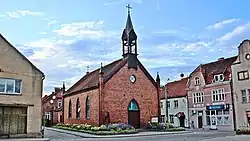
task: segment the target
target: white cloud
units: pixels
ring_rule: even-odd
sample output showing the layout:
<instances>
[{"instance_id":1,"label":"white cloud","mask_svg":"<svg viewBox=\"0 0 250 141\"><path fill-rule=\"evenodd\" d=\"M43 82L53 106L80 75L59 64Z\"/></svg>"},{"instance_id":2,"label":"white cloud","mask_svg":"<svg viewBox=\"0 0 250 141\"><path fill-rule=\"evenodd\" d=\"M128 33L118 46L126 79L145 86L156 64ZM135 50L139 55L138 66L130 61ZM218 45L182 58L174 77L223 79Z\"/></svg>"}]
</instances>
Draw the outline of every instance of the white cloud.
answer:
<instances>
[{"instance_id":1,"label":"white cloud","mask_svg":"<svg viewBox=\"0 0 250 141\"><path fill-rule=\"evenodd\" d=\"M52 20L48 22L49 27L50 26L55 24L59 22L56 20Z\"/></svg>"},{"instance_id":2,"label":"white cloud","mask_svg":"<svg viewBox=\"0 0 250 141\"><path fill-rule=\"evenodd\" d=\"M39 34L40 34L44 35L48 33L46 32L40 32Z\"/></svg>"},{"instance_id":3,"label":"white cloud","mask_svg":"<svg viewBox=\"0 0 250 141\"><path fill-rule=\"evenodd\" d=\"M237 19L233 18L235 19L228 19L217 23L213 25L208 26L207 28L210 29L212 28L217 29L223 28L225 25L230 24L234 22L238 21L241 19Z\"/></svg>"},{"instance_id":4,"label":"white cloud","mask_svg":"<svg viewBox=\"0 0 250 141\"><path fill-rule=\"evenodd\" d=\"M218 39L216 40L219 41L227 41L233 38L233 37L238 36L242 34L250 29L250 23L247 23L247 24L236 27L232 32L229 32L222 36Z\"/></svg>"},{"instance_id":5,"label":"white cloud","mask_svg":"<svg viewBox=\"0 0 250 141\"><path fill-rule=\"evenodd\" d=\"M113 31L104 31L103 28L104 21L91 21L87 22L79 22L67 24L62 24L60 28L60 29L52 31L54 32L58 34L58 35L72 37L82 37L87 38L98 39L106 37L113 37L117 35L118 35L118 33Z\"/></svg>"},{"instance_id":6,"label":"white cloud","mask_svg":"<svg viewBox=\"0 0 250 141\"><path fill-rule=\"evenodd\" d=\"M41 12L37 12L25 10L17 10L15 11L7 12L1 15L3 16L11 18L19 18L25 16L42 16L45 14Z\"/></svg>"}]
</instances>

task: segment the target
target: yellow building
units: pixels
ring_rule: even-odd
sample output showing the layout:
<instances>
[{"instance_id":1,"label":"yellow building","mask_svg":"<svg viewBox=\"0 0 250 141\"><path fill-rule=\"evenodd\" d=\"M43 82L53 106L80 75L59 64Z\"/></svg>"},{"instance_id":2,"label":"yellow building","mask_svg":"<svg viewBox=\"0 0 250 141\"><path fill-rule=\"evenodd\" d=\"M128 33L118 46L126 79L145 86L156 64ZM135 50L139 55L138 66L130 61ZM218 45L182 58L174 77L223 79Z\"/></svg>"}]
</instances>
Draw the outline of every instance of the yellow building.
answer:
<instances>
[{"instance_id":1,"label":"yellow building","mask_svg":"<svg viewBox=\"0 0 250 141\"><path fill-rule=\"evenodd\" d=\"M17 136L39 137L41 132L41 102L43 87L43 81L45 77L43 73L37 68L23 55L13 46L0 34L0 134L9 134L12 136Z\"/></svg>"}]
</instances>

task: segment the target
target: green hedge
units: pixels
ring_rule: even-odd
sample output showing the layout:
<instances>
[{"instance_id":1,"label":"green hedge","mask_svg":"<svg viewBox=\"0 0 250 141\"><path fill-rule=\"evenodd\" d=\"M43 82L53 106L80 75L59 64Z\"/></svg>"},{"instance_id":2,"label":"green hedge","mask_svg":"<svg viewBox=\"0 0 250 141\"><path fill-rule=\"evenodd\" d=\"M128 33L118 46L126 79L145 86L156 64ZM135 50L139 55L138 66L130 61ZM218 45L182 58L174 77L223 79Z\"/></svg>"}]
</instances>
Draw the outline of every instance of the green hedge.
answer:
<instances>
[{"instance_id":1,"label":"green hedge","mask_svg":"<svg viewBox=\"0 0 250 141\"><path fill-rule=\"evenodd\" d=\"M238 129L236 132L236 134L250 134L250 128L241 128L243 129Z\"/></svg>"},{"instance_id":2,"label":"green hedge","mask_svg":"<svg viewBox=\"0 0 250 141\"><path fill-rule=\"evenodd\" d=\"M66 125L61 124L57 124L57 125L53 127L57 128L67 130L80 132L92 134L97 135L109 135L126 134L131 134L138 133L138 131L133 127L129 125L123 124L115 124L103 125L99 127L89 125L85 124L64 124Z\"/></svg>"},{"instance_id":3,"label":"green hedge","mask_svg":"<svg viewBox=\"0 0 250 141\"><path fill-rule=\"evenodd\" d=\"M147 130L152 131L162 131L166 132L170 131L168 132L175 131L185 131L185 128L181 127L174 127L172 124L168 123L148 123L146 127Z\"/></svg>"}]
</instances>

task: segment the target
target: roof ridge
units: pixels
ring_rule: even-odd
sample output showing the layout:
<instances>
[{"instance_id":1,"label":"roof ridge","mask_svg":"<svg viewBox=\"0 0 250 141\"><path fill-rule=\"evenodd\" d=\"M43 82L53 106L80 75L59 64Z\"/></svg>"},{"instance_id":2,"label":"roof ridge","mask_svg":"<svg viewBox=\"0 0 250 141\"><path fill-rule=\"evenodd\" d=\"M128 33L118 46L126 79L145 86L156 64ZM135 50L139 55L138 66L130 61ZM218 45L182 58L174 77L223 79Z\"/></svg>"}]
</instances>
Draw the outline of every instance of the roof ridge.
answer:
<instances>
[{"instance_id":1,"label":"roof ridge","mask_svg":"<svg viewBox=\"0 0 250 141\"><path fill-rule=\"evenodd\" d=\"M203 66L214 63L220 62L220 60L216 60L218 61L213 61L208 63L202 64L200 65ZM223 60L227 60L232 59L238 56L233 56L231 57L226 58Z\"/></svg>"},{"instance_id":2,"label":"roof ridge","mask_svg":"<svg viewBox=\"0 0 250 141\"><path fill-rule=\"evenodd\" d=\"M75 83L73 84L75 85L73 85L68 89L66 93L71 91L73 89L78 86L78 84L82 82L88 78L89 75L90 77L90 75L95 73L93 72L99 71L100 68L98 68L92 71L87 74L86 74ZM119 59L114 61L104 66L103 65L103 69L104 69L109 66L115 63L117 63L117 62L122 60L122 58Z\"/></svg>"}]
</instances>

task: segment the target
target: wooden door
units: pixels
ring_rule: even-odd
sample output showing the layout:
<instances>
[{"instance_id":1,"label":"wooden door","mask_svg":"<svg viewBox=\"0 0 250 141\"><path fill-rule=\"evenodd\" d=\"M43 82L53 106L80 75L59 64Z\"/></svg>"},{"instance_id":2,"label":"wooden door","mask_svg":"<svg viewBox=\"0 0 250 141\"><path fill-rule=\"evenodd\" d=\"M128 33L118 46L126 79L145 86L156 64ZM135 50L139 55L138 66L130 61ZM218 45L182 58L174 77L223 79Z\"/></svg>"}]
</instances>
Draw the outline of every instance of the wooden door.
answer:
<instances>
[{"instance_id":1,"label":"wooden door","mask_svg":"<svg viewBox=\"0 0 250 141\"><path fill-rule=\"evenodd\" d=\"M128 123L134 127L136 128L140 128L140 112L138 111L128 111Z\"/></svg>"},{"instance_id":2,"label":"wooden door","mask_svg":"<svg viewBox=\"0 0 250 141\"><path fill-rule=\"evenodd\" d=\"M202 128L203 126L202 116L199 116L198 119L198 128Z\"/></svg>"},{"instance_id":3,"label":"wooden door","mask_svg":"<svg viewBox=\"0 0 250 141\"><path fill-rule=\"evenodd\" d=\"M184 127L185 125L185 116L180 116L179 121L180 119L180 127Z\"/></svg>"}]
</instances>

